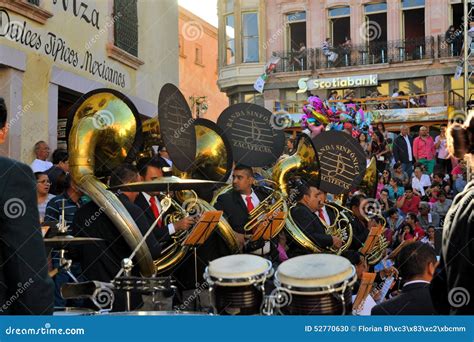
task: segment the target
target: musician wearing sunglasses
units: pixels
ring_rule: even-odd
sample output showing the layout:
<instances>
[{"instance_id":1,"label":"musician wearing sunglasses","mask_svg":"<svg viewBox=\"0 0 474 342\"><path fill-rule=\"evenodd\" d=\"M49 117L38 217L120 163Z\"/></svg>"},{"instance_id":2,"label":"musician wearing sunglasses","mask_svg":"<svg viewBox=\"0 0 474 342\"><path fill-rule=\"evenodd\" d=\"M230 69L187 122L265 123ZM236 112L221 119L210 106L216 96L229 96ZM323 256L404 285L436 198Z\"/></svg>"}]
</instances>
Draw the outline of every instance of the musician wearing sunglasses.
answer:
<instances>
[{"instance_id":1,"label":"musician wearing sunglasses","mask_svg":"<svg viewBox=\"0 0 474 342\"><path fill-rule=\"evenodd\" d=\"M322 210L325 204L326 197L324 192L320 190L316 184L300 179L295 179L290 182L291 191L289 195L294 197L297 203L291 210L291 214L296 224L302 231L305 235L321 248L328 248L330 247L341 248L343 241L337 237L326 234L324 227L326 220L329 220L329 215L323 213ZM308 251L300 249L295 245L290 248L289 255L294 256L308 253Z\"/></svg>"}]
</instances>

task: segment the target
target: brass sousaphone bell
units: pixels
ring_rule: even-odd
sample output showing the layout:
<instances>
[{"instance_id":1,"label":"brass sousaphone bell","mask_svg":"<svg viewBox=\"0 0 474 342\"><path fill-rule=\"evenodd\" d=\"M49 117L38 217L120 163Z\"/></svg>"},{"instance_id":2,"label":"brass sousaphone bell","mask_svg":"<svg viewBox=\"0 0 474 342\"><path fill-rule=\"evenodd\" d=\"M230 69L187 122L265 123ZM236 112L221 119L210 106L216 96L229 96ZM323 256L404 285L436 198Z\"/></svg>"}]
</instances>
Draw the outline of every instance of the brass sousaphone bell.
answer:
<instances>
[{"instance_id":1,"label":"brass sousaphone bell","mask_svg":"<svg viewBox=\"0 0 474 342\"><path fill-rule=\"evenodd\" d=\"M115 194L107 190L107 186L98 178L109 175L114 168L125 162L133 162L139 154L143 155L151 152L146 149L151 140L162 135L157 118L147 120L144 125L144 133L138 111L131 101L123 94L117 91L109 89L97 89L86 94L70 109L67 127L70 171L72 179L99 207L104 208L104 212L112 221L131 249L135 249L143 237L135 222ZM188 251L177 240L158 260L153 260L146 243L140 247L136 255L136 260L142 275L148 277L171 268L177 264ZM222 236L232 252L238 250L237 242L232 232L220 224L219 228ZM209 149L214 147L204 144L198 139L196 154L201 155L201 150ZM222 167L216 170L216 174L227 174L226 165L215 162ZM176 210L184 216L187 212L175 202L178 206ZM210 145L212 140L206 135L206 140ZM213 144L219 144L218 138Z\"/></svg>"}]
</instances>

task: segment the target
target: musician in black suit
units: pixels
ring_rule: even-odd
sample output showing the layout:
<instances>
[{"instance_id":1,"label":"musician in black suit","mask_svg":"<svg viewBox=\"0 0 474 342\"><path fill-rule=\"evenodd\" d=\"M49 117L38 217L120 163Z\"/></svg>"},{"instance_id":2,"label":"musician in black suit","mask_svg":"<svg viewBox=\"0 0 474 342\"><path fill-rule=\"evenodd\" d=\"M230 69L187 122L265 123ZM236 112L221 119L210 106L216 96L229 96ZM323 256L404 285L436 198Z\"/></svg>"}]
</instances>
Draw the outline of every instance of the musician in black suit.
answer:
<instances>
[{"instance_id":1,"label":"musician in black suit","mask_svg":"<svg viewBox=\"0 0 474 342\"><path fill-rule=\"evenodd\" d=\"M100 238L105 240L91 244L87 244L79 247L79 256L84 276L87 280L109 282L114 279L121 268L122 259L130 257L132 249L104 211L93 202L89 202L77 211L73 223L74 236ZM147 220L143 217L142 212L133 202L138 193L123 191L117 197L131 215L142 235L145 235L149 227ZM110 187L138 181L138 171L131 165L122 165L114 170L110 179ZM162 248L152 233L146 239L146 243L153 258L158 258ZM125 298L121 295L116 293L116 299L113 307L114 311L125 311ZM132 308L138 308L142 302L139 295L132 295ZM136 259L132 275L139 276Z\"/></svg>"},{"instance_id":2,"label":"musician in black suit","mask_svg":"<svg viewBox=\"0 0 474 342\"><path fill-rule=\"evenodd\" d=\"M271 252L273 244L268 242L258 241L254 243L245 242L245 233L244 226L249 222L249 212L258 206L270 193L265 190L261 187L254 186L255 180L252 168L242 164L237 164L234 168L232 176L232 190L220 195L214 205L215 209L223 211L225 217L235 232L240 245L244 247L244 251L248 252L252 252L260 250L265 255Z\"/></svg>"},{"instance_id":3,"label":"musician in black suit","mask_svg":"<svg viewBox=\"0 0 474 342\"><path fill-rule=\"evenodd\" d=\"M140 181L152 181L160 178L164 176L164 170L170 166L160 157L154 157L152 158L143 158L138 161L137 166L140 176ZM153 224L161 212L160 193L151 191L149 192L140 192L134 203L141 208L148 221L149 225ZM193 226L196 220L192 217L188 216L178 221L165 226L163 223L166 216L170 214L173 211L171 207L168 212L164 213L161 220L158 224L154 231L155 237L161 242L165 242L171 240L170 236L176 232L182 230L186 230Z\"/></svg>"},{"instance_id":4,"label":"musician in black suit","mask_svg":"<svg viewBox=\"0 0 474 342\"><path fill-rule=\"evenodd\" d=\"M30 168L26 165L4 157L0 157L0 315L48 315L53 313L54 293L54 284L47 272L47 260L39 222L36 194L36 181ZM7 131L6 125L7 113L4 101L0 97L0 144L6 139Z\"/></svg>"},{"instance_id":5,"label":"musician in black suit","mask_svg":"<svg viewBox=\"0 0 474 342\"><path fill-rule=\"evenodd\" d=\"M433 278L437 263L436 255L434 249L428 244L420 242L416 242L403 247L400 252L397 259L399 274L404 283L400 294L397 296L373 307L371 313L373 315L432 315L436 314L432 301L430 291L430 283Z\"/></svg>"},{"instance_id":6,"label":"musician in black suit","mask_svg":"<svg viewBox=\"0 0 474 342\"><path fill-rule=\"evenodd\" d=\"M351 245L348 249L354 250L358 250L362 247L366 240L369 234L368 222L365 216L364 211L368 204L366 195L362 193L353 195L349 202L349 206L353 214L353 219L351 220L351 224L353 232L353 237Z\"/></svg>"},{"instance_id":7,"label":"musician in black suit","mask_svg":"<svg viewBox=\"0 0 474 342\"><path fill-rule=\"evenodd\" d=\"M325 193L318 188L316 184L298 179L291 182L292 194L298 203L291 209L291 214L293 219L302 232L318 246L322 249L332 247L339 248L342 244L342 240L335 236L332 236L326 233L323 220L314 213L320 213L325 204ZM301 254L307 254L308 250L303 250L293 242L293 246L289 246L289 256L295 256Z\"/></svg>"}]
</instances>

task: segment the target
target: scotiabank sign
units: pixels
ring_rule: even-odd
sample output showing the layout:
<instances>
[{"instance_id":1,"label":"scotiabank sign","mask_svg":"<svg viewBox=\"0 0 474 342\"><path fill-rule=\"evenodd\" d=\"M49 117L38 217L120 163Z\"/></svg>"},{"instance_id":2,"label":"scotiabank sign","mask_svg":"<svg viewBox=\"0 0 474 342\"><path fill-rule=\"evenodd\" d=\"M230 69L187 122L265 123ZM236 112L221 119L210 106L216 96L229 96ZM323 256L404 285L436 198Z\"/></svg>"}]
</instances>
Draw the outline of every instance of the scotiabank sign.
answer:
<instances>
[{"instance_id":1,"label":"scotiabank sign","mask_svg":"<svg viewBox=\"0 0 474 342\"><path fill-rule=\"evenodd\" d=\"M349 76L345 77L325 78L316 79L302 78L298 81L299 90L297 92L301 93L309 90L332 89L350 88L357 87L378 86L378 75L374 74L372 75Z\"/></svg>"}]
</instances>

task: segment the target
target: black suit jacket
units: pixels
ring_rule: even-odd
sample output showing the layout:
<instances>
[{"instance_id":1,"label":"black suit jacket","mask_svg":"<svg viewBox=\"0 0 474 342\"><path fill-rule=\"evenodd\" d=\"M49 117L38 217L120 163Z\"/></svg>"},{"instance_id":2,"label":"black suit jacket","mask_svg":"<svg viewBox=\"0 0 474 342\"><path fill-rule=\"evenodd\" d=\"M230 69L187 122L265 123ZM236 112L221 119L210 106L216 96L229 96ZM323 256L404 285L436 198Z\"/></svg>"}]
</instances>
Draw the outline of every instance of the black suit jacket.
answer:
<instances>
[{"instance_id":1,"label":"black suit jacket","mask_svg":"<svg viewBox=\"0 0 474 342\"><path fill-rule=\"evenodd\" d=\"M373 315L435 315L436 313L432 301L430 293L430 284L426 283L416 283L407 285L402 288L401 294L387 301L377 305L372 308L371 313Z\"/></svg>"},{"instance_id":2,"label":"black suit jacket","mask_svg":"<svg viewBox=\"0 0 474 342\"><path fill-rule=\"evenodd\" d=\"M47 315L53 313L54 291L54 284L47 272L47 262L45 249L39 224L39 218L36 193L36 181L30 168L26 165L7 158L0 157L0 305L0 314L17 315ZM12 302L8 306L7 302Z\"/></svg>"},{"instance_id":3,"label":"black suit jacket","mask_svg":"<svg viewBox=\"0 0 474 342\"><path fill-rule=\"evenodd\" d=\"M369 234L369 230L363 222L362 222L354 215L352 219L351 220L351 227L352 225L353 235L352 242L349 248L351 250L359 250L363 245L367 239L367 238Z\"/></svg>"},{"instance_id":4,"label":"black suit jacket","mask_svg":"<svg viewBox=\"0 0 474 342\"><path fill-rule=\"evenodd\" d=\"M243 234L245 233L244 228L245 225L248 221L248 212L246 204L242 198L241 194L233 190L231 190L219 196L214 206L216 210L222 210L225 217L233 229L238 233ZM268 193L264 189L257 187L256 186L253 190L261 202L267 197Z\"/></svg>"},{"instance_id":5,"label":"black suit jacket","mask_svg":"<svg viewBox=\"0 0 474 342\"><path fill-rule=\"evenodd\" d=\"M148 227L152 225L156 219L149 203L143 194L139 192L139 194L135 200L134 204L142 210L142 214L146 219L148 223ZM161 225L154 229L153 233L158 241L162 242L169 241L171 238L167 227ZM163 214L163 218L169 213L167 212Z\"/></svg>"},{"instance_id":6,"label":"black suit jacket","mask_svg":"<svg viewBox=\"0 0 474 342\"><path fill-rule=\"evenodd\" d=\"M105 240L92 244L83 245L78 248L79 258L85 278L104 282L110 282L114 278L121 268L122 259L128 257L132 252L132 250L113 223L103 211L93 202L89 202L77 211L73 223L73 231L75 236L101 238ZM143 236L149 228L148 222L142 214L142 210L135 205L124 195L118 195L119 199L135 221ZM152 256L155 260L160 254L161 249L160 245L152 233L147 238L146 243L150 250ZM114 311L123 311L125 308L125 302L123 296L119 294L116 298L114 305ZM132 301L133 307L138 307L141 302L140 296L133 296ZM137 261L134 260L135 267L132 272L133 275L139 276Z\"/></svg>"},{"instance_id":7,"label":"black suit jacket","mask_svg":"<svg viewBox=\"0 0 474 342\"><path fill-rule=\"evenodd\" d=\"M432 298L436 309L440 314L463 315L470 315L474 314L474 284L472 280L474 272L474 186L474 180L466 185L464 191L456 196L446 216L443 229L443 235L441 259L436 274L431 283ZM455 298L455 295L466 291L468 292L470 300L464 301L464 305L451 306L449 298Z\"/></svg>"},{"instance_id":8,"label":"black suit jacket","mask_svg":"<svg viewBox=\"0 0 474 342\"><path fill-rule=\"evenodd\" d=\"M402 135L398 135L395 139L393 145L393 153L395 161L399 161L403 163L409 163L408 147L404 138ZM412 154L412 161L414 161L413 152L413 138L409 135L408 134L408 138L410 142L410 147Z\"/></svg>"},{"instance_id":9,"label":"black suit jacket","mask_svg":"<svg viewBox=\"0 0 474 342\"><path fill-rule=\"evenodd\" d=\"M321 248L327 248L332 246L333 240L331 235L326 234L323 223L320 220L318 216L314 213L306 206L304 204L298 203L291 210L291 214L295 222L305 235L309 238ZM300 254L307 254L309 251L302 251L296 246L290 246L291 251L289 252L292 256ZM329 215L329 209L328 212Z\"/></svg>"}]
</instances>

